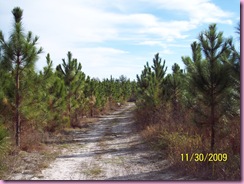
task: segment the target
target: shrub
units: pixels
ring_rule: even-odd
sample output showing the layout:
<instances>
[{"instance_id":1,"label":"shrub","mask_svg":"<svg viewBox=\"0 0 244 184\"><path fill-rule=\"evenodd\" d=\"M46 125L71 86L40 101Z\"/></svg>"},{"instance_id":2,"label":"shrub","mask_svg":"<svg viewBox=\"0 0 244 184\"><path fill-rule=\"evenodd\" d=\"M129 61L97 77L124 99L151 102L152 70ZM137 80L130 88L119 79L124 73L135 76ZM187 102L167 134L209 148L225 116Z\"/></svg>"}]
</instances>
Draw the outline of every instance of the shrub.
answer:
<instances>
[{"instance_id":1,"label":"shrub","mask_svg":"<svg viewBox=\"0 0 244 184\"><path fill-rule=\"evenodd\" d=\"M6 161L5 163L6 157L10 148L10 144L8 143L10 143L8 139L8 135L7 131L3 125L0 125L0 178L2 178L2 174L3 175L7 165Z\"/></svg>"}]
</instances>

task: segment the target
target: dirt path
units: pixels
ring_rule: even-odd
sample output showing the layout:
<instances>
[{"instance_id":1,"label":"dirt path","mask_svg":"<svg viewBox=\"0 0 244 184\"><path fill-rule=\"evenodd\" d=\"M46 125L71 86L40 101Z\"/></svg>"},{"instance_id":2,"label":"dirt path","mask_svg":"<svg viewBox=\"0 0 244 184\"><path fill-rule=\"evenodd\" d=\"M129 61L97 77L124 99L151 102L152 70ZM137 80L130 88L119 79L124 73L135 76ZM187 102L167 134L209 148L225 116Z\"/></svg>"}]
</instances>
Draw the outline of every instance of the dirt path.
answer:
<instances>
[{"instance_id":1,"label":"dirt path","mask_svg":"<svg viewBox=\"0 0 244 184\"><path fill-rule=\"evenodd\" d=\"M187 178L178 177L178 176L168 169L169 165L168 161L158 157L154 152L149 150L142 142L139 135L134 130L134 123L132 117L132 110L134 106L132 102L112 114L101 117L98 121L92 124L87 132L74 131L75 142L66 145L61 154L45 169L39 174L29 179L34 180L183 180Z\"/></svg>"}]
</instances>

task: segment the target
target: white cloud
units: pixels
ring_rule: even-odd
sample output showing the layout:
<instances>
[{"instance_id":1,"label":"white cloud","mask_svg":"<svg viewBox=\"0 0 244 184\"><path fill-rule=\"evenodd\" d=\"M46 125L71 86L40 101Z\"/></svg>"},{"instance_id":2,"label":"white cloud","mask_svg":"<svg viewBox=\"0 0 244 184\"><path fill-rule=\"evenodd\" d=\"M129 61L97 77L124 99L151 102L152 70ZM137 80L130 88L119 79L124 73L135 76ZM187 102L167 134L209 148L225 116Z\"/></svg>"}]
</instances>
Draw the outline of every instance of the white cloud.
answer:
<instances>
[{"instance_id":1,"label":"white cloud","mask_svg":"<svg viewBox=\"0 0 244 184\"><path fill-rule=\"evenodd\" d=\"M181 0L150 0L152 1L138 0L133 2L126 0L115 0L111 1L107 0L84 0L80 1L76 0L68 1L64 0L54 1L45 0L32 2L23 0L24 20L29 24L25 26L37 34L40 32L41 36L62 44L63 43L81 42L86 43L99 43L107 41L119 40L123 39L120 35L128 35L125 39L135 38L135 34L141 39L140 35L142 35L146 38L153 36L155 36L163 40L170 42L176 39L183 39L187 37L186 32L195 28L202 23L216 22L231 23L230 17L231 13L225 12L212 3L208 0L190 0L182 2ZM131 4L139 9L141 2L143 7L147 4L155 4L162 9L167 9L184 12L189 16L188 20L176 20L172 21L166 20L162 20L158 17L152 14L138 12L136 8L133 13L124 13L113 11L113 8L121 9L126 11L126 7L130 6Z\"/></svg>"},{"instance_id":2,"label":"white cloud","mask_svg":"<svg viewBox=\"0 0 244 184\"><path fill-rule=\"evenodd\" d=\"M139 45L143 45L154 46L162 46L162 41L158 41L148 40L147 41L143 41L138 43Z\"/></svg>"},{"instance_id":3,"label":"white cloud","mask_svg":"<svg viewBox=\"0 0 244 184\"><path fill-rule=\"evenodd\" d=\"M185 13L189 16L189 20L197 24L206 23L213 23L211 22L219 23L223 23L228 24L232 23L231 18L234 15L230 12L228 12L223 10L217 6L210 0L189 0L185 1L179 0L153 0L149 2L158 5L160 9L165 9L184 12ZM146 2L146 0L142 0L140 1Z\"/></svg>"},{"instance_id":4,"label":"white cloud","mask_svg":"<svg viewBox=\"0 0 244 184\"><path fill-rule=\"evenodd\" d=\"M135 77L135 74L140 72L141 68L136 63L141 60L138 59L133 56L128 52L123 50L106 47L97 47L91 48L93 47L89 48L83 48L75 49L72 51L73 55L73 57L78 59L79 62L81 62L83 69L82 69L86 74L91 76L94 77L105 78L109 78L111 74L112 75L117 78L118 77L123 74L132 79L136 78Z\"/></svg>"},{"instance_id":5,"label":"white cloud","mask_svg":"<svg viewBox=\"0 0 244 184\"><path fill-rule=\"evenodd\" d=\"M100 47L95 47L93 48L83 48L75 49L73 50L74 56L79 58L79 60L84 61L81 63L85 63L86 67L98 67L110 65L120 62L121 62L121 58L123 58L128 52L121 50L112 48Z\"/></svg>"},{"instance_id":6,"label":"white cloud","mask_svg":"<svg viewBox=\"0 0 244 184\"><path fill-rule=\"evenodd\" d=\"M90 1L86 0L80 1L57 1L51 1L43 0L26 4L25 12L27 21L30 22L30 28L35 28L37 33L41 32L43 36L48 37L52 40L71 43L74 41L86 42L90 43L93 42L97 43L114 40L121 40L120 34L124 33L128 35L132 34L143 35L146 37L156 36L165 41L172 41L176 39L183 39L187 37L184 33L197 27L200 23L211 22L219 22L232 23L229 19L230 13L223 11L207 0L187 0L183 4L181 0L153 0L148 3L157 3L163 9L168 9L186 12L189 16L189 20L179 20L171 21L161 20L154 15L147 13L137 13L137 12L126 14L110 11L114 7L121 9L126 9L120 7L128 7L129 0L121 1L116 0L114 4L109 1ZM141 2L144 0L140 0L137 2ZM49 6L42 6L46 4ZM40 14L40 17L36 17ZM181 4L177 6L180 2Z\"/></svg>"},{"instance_id":7,"label":"white cloud","mask_svg":"<svg viewBox=\"0 0 244 184\"><path fill-rule=\"evenodd\" d=\"M209 0L189 0L185 1L179 0L119 0L58 0L37 0L33 1L25 0L14 0L7 2L0 0L0 27L11 29L12 17L11 11L13 7L20 6L24 11L24 26L26 31L31 30L35 34L40 36L39 45L41 45L46 53L42 55L38 68L42 68L45 62L44 56L49 52L54 62L55 67L60 62L62 58L65 58L68 51L72 52L74 57L80 61L85 69L91 73L100 73L93 68L106 69L114 73L116 67L120 64L120 67L126 69L129 61L137 61L138 55L133 55L133 51L128 52L128 48L115 47L112 42L122 43L129 46L131 45L136 46L140 45L154 47L158 47L160 53L168 55L174 54L171 47L190 47L187 45L177 44L176 41L181 40L192 39L190 31L196 29L199 25L212 22L227 24L232 24L232 13L224 11ZM180 17L172 21L169 17L163 17L165 9L173 12L171 14L180 13L184 14L184 18ZM153 8L158 12L162 11L162 15L152 12ZM128 68L128 71L132 72L134 71ZM142 57L145 54L141 53Z\"/></svg>"}]
</instances>

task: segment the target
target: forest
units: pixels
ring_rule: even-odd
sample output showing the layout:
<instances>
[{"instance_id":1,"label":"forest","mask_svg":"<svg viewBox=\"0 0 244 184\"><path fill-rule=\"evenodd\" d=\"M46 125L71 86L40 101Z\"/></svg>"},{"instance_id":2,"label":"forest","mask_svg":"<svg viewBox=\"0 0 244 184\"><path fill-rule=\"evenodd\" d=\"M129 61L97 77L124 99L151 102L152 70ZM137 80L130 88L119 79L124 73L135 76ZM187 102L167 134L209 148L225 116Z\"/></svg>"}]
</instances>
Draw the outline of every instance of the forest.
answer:
<instances>
[{"instance_id":1,"label":"forest","mask_svg":"<svg viewBox=\"0 0 244 184\"><path fill-rule=\"evenodd\" d=\"M43 144L45 133L54 134L66 128L78 128L83 118L95 117L115 109L119 106L131 101L135 103L134 118L143 140L148 144L150 148L164 154L175 167L182 170L186 173L209 179L226 180L235 180L241 178L240 154L241 137L240 108L240 51L233 43L233 38L224 38L224 32L219 31L216 24L211 24L197 36L198 40L189 46L192 52L192 56L181 56L186 68L181 68L176 62L169 73L165 62L158 53L154 55L152 67L147 61L141 73L136 76L136 80L132 81L122 74L118 79L112 78L102 80L88 76L82 70L82 64L72 55L72 51L68 51L61 64L54 66L50 54L46 54L46 65L39 73L35 69L39 54L43 53L43 48L38 45L39 37L30 31L25 33L23 26L23 10L17 7L12 10L14 22L9 38L4 37L4 33L0 29L0 176L2 177L8 168L8 155L17 154L21 150L29 152L40 149ZM224 154L228 156L225 161L217 162L187 162L185 156L193 153L201 153L205 155L211 153ZM240 22L236 28L236 36L240 41Z\"/></svg>"}]
</instances>

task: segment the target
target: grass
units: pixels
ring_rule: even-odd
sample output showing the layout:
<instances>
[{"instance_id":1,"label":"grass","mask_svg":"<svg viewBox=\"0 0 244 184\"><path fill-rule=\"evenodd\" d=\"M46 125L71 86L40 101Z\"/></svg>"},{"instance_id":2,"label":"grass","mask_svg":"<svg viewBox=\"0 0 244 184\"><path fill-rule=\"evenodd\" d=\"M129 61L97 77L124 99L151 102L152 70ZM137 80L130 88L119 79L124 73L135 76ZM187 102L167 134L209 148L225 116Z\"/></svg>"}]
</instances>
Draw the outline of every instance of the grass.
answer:
<instances>
[{"instance_id":1,"label":"grass","mask_svg":"<svg viewBox=\"0 0 244 184\"><path fill-rule=\"evenodd\" d=\"M5 172L6 172L7 164L6 160L8 152L10 151L10 145L9 138L7 137L8 135L6 130L0 123L0 178L2 178L3 177Z\"/></svg>"},{"instance_id":2,"label":"grass","mask_svg":"<svg viewBox=\"0 0 244 184\"><path fill-rule=\"evenodd\" d=\"M153 149L160 152L159 154L165 155L171 164L172 168L176 170L184 175L191 176L200 180L240 180L241 176L240 147L241 143L240 142L240 117L233 117L227 121L219 120L218 127L216 127L215 144L214 152L210 149L211 137L211 132L209 126L204 126L202 127L196 124L192 120L193 112L187 111L189 113L182 114L178 119L172 119L170 111L171 110L166 107L155 113L147 109L137 109L134 114L135 120L137 122L137 126L141 133L143 140ZM228 155L228 161L224 162L218 161L214 162L188 161L182 161L181 154L187 154L190 156L196 153L201 154L213 153L222 154L224 153Z\"/></svg>"},{"instance_id":3,"label":"grass","mask_svg":"<svg viewBox=\"0 0 244 184\"><path fill-rule=\"evenodd\" d=\"M176 126L170 126L159 124L155 124L153 125L149 125L141 131L142 136L152 148L165 154L171 163L173 168L179 171L184 175L195 177L201 180L239 180L241 171L240 170L240 153L238 147L239 143L237 142L232 143L228 136L232 135L227 135L221 139L216 136L216 147L214 152L210 150L210 136L207 136L203 130L199 132L195 131L198 129L190 129L190 126L186 124L179 124ZM182 161L181 154L186 154L191 155L196 153L202 154L206 155L208 153L226 153L228 156L228 161L224 162L218 161L214 162L202 161L194 161L194 159L191 161ZM223 143L219 142L220 139ZM235 135L234 137L239 137Z\"/></svg>"},{"instance_id":4,"label":"grass","mask_svg":"<svg viewBox=\"0 0 244 184\"><path fill-rule=\"evenodd\" d=\"M96 166L91 167L93 168L88 168L88 169L84 171L84 175L85 174L89 176L97 176L101 174L103 172L101 166L96 165Z\"/></svg>"},{"instance_id":5,"label":"grass","mask_svg":"<svg viewBox=\"0 0 244 184\"><path fill-rule=\"evenodd\" d=\"M124 162L124 158L121 156L116 156L118 157L113 157L109 159L104 160L103 162L106 164L114 164L112 165L122 164Z\"/></svg>"},{"instance_id":6,"label":"grass","mask_svg":"<svg viewBox=\"0 0 244 184\"><path fill-rule=\"evenodd\" d=\"M43 169L47 168L49 165L60 153L57 149L51 148L50 146L42 149L37 152L15 151L17 152L14 154L8 155L7 159L6 157L6 161L8 164L4 177L1 177L1 179L8 180L15 174L22 173L30 170L33 175L37 175Z\"/></svg>"}]
</instances>

